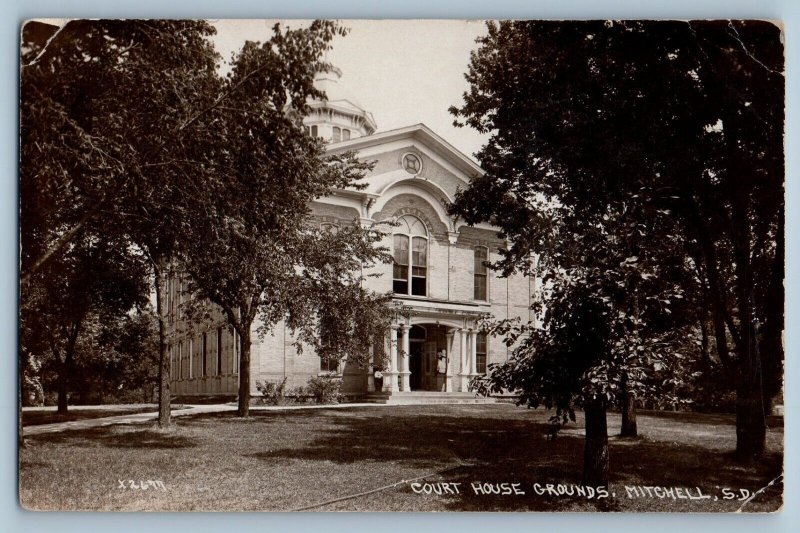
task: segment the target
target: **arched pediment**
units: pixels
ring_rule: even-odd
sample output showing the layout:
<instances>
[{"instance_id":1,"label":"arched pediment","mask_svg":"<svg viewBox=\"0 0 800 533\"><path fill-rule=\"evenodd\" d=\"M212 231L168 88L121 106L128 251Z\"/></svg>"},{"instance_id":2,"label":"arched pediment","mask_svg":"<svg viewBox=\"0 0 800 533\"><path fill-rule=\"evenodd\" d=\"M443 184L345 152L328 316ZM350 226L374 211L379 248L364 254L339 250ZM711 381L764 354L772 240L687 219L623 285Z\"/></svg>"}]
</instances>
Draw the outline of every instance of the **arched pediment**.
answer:
<instances>
[{"instance_id":1,"label":"arched pediment","mask_svg":"<svg viewBox=\"0 0 800 533\"><path fill-rule=\"evenodd\" d=\"M412 186L405 185L391 188L387 193L376 200L375 210L373 218L376 222L384 222L403 215L411 214L423 221L430 232L439 239L446 239L451 226L447 213L442 203L425 190Z\"/></svg>"}]
</instances>

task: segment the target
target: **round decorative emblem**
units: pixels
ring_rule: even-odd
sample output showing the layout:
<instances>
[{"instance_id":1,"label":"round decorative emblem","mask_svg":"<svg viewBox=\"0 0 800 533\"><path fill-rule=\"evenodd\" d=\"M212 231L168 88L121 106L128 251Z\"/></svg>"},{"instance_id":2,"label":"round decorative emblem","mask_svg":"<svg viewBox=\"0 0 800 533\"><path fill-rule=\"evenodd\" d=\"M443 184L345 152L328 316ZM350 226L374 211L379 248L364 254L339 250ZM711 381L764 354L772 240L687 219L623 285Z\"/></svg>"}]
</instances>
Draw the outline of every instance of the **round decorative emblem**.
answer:
<instances>
[{"instance_id":1,"label":"round decorative emblem","mask_svg":"<svg viewBox=\"0 0 800 533\"><path fill-rule=\"evenodd\" d=\"M409 153L403 156L402 164L404 169L411 174L415 175L419 173L421 169L421 163L420 159L417 155Z\"/></svg>"}]
</instances>

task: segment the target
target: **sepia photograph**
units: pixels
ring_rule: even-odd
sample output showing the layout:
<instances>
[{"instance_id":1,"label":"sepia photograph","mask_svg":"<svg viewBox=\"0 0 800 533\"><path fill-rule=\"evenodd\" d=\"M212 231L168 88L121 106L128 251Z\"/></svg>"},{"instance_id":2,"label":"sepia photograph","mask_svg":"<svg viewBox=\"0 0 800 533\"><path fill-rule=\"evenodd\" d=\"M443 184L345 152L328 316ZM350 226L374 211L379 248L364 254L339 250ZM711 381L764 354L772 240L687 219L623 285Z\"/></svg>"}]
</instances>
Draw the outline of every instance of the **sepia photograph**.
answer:
<instances>
[{"instance_id":1,"label":"sepia photograph","mask_svg":"<svg viewBox=\"0 0 800 533\"><path fill-rule=\"evenodd\" d=\"M26 19L19 27L18 494L20 507L33 511L776 513L784 505L785 111L784 25L780 20L50 19Z\"/></svg>"}]
</instances>

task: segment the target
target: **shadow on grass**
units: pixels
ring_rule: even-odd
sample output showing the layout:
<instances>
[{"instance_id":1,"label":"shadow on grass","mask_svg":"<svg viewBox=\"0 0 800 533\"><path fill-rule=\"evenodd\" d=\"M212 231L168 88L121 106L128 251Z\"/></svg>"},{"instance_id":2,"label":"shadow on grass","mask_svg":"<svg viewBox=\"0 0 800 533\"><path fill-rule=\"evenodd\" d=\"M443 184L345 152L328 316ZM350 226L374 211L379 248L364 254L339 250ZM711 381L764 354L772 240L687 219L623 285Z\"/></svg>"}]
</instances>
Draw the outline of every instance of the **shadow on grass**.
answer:
<instances>
[{"instance_id":1,"label":"shadow on grass","mask_svg":"<svg viewBox=\"0 0 800 533\"><path fill-rule=\"evenodd\" d=\"M735 425L736 421L736 415L731 413L708 413L677 411L670 411L648 410L640 409L636 411L640 417L651 417L678 421L682 423L688 423L704 425ZM774 429L782 429L784 426L784 420L783 416L773 415L767 415L765 420L768 427Z\"/></svg>"},{"instance_id":2,"label":"shadow on grass","mask_svg":"<svg viewBox=\"0 0 800 533\"><path fill-rule=\"evenodd\" d=\"M59 423L126 415L145 413L157 410L157 406L149 406L147 407L115 410L101 409L84 409L71 411L65 414L61 414L51 411L24 411L22 415L23 425L25 427L35 426L54 423Z\"/></svg>"},{"instance_id":3,"label":"shadow on grass","mask_svg":"<svg viewBox=\"0 0 800 533\"><path fill-rule=\"evenodd\" d=\"M277 431L291 423L309 423L309 418L322 417L329 426L320 430L310 442L263 451L247 456L278 464L288 459L341 463L398 463L435 472L458 463L464 464L461 468L425 480L461 483L464 490L458 495L445 497L447 509L460 511L517 510L555 511L560 509L614 511L629 503L615 499L582 499L576 509L576 499L535 494L532 489L535 483L577 485L581 483L584 439L579 435L563 435L551 441L544 438L549 426L542 417L504 419L495 417L460 416L424 411L411 416L394 413L390 416L351 412L349 417L324 412L308 413L259 413L253 417L253 423L264 424L264 431ZM746 466L736 462L732 453L723 453L697 444L641 439L614 439L610 443L611 484L677 487L702 487L704 494L725 487L758 490L782 471L782 453L771 453L756 465ZM520 483L526 492L526 496L475 495L471 483ZM649 510L658 510L659 502L649 502ZM411 494L411 488L407 485L400 490Z\"/></svg>"},{"instance_id":4,"label":"shadow on grass","mask_svg":"<svg viewBox=\"0 0 800 533\"><path fill-rule=\"evenodd\" d=\"M36 442L79 446L83 445L119 448L146 449L178 449L195 447L196 443L191 439L170 431L161 431L133 426L108 426L79 430L72 430L35 435L28 438Z\"/></svg>"}]
</instances>

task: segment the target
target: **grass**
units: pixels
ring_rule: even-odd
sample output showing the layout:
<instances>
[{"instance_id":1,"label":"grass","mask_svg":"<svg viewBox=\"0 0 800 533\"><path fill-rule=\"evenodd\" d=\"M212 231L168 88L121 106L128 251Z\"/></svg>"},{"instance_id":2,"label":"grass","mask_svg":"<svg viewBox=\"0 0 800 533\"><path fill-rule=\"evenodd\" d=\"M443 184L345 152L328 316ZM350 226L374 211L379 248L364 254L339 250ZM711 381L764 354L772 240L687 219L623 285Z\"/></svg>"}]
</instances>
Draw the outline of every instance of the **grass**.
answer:
<instances>
[{"instance_id":1,"label":"grass","mask_svg":"<svg viewBox=\"0 0 800 533\"><path fill-rule=\"evenodd\" d=\"M62 415L51 409L28 409L24 410L22 416L23 426L32 426L48 424L123 415L127 415L150 412L154 412L158 410L158 406L154 404L152 405L128 406L107 406L95 408L85 408L77 409L71 407L67 414Z\"/></svg>"},{"instance_id":2,"label":"grass","mask_svg":"<svg viewBox=\"0 0 800 533\"><path fill-rule=\"evenodd\" d=\"M247 419L236 418L235 412L177 418L173 429L162 431L146 425L113 426L32 436L20 455L20 501L28 509L89 510L293 510L424 476L424 482L460 483L459 494L415 494L408 482L377 492L312 508L321 511L736 511L742 502L722 500L722 488L758 490L782 472L783 429L776 419L768 434L768 456L757 465L738 465L729 454L736 444L732 417L712 415L703 423L703 415L639 415L640 440L610 439L611 490L617 496L603 499L535 494L534 484L580 484L583 443L580 419L553 441L546 439L548 413L499 404L494 405L370 407L366 408L255 412ZM624 485L698 487L713 498L706 500L627 498ZM745 511L772 511L782 506L782 485L776 484L744 507ZM475 496L469 484L474 483L518 483L524 495ZM130 481L162 481L166 490L130 488ZM619 415L610 414L609 434L619 432Z\"/></svg>"}]
</instances>

